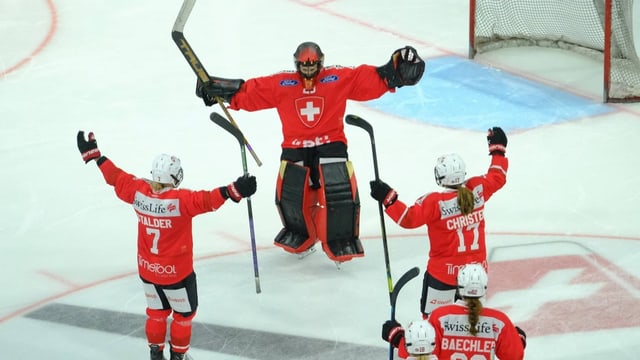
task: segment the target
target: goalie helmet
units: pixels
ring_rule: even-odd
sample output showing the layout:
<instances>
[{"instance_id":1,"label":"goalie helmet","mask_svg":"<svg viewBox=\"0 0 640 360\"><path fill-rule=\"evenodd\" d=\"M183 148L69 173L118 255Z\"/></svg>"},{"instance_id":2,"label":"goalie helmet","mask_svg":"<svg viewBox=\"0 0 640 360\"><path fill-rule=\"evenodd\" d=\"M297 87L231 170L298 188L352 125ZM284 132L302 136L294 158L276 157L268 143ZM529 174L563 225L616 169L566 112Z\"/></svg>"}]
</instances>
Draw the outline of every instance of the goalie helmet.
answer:
<instances>
[{"instance_id":1,"label":"goalie helmet","mask_svg":"<svg viewBox=\"0 0 640 360\"><path fill-rule=\"evenodd\" d=\"M304 80L305 89L309 90L313 88L315 84L315 78L319 73L323 67L324 55L318 45L313 42L302 42L297 48L293 56L296 69L298 73Z\"/></svg>"},{"instance_id":2,"label":"goalie helmet","mask_svg":"<svg viewBox=\"0 0 640 360\"><path fill-rule=\"evenodd\" d=\"M153 160L151 173L153 181L164 184L169 184L174 187L178 187L183 179L183 171L180 159L175 156L164 154L160 154Z\"/></svg>"},{"instance_id":3,"label":"goalie helmet","mask_svg":"<svg viewBox=\"0 0 640 360\"><path fill-rule=\"evenodd\" d=\"M405 333L405 341L407 352L412 355L417 355L430 354L433 352L435 345L435 331L432 325L427 320L416 320L409 325Z\"/></svg>"},{"instance_id":4,"label":"goalie helmet","mask_svg":"<svg viewBox=\"0 0 640 360\"><path fill-rule=\"evenodd\" d=\"M459 269L457 276L458 291L460 296L466 297L479 298L485 295L487 287L488 279L487 273L482 265L478 263L470 263Z\"/></svg>"},{"instance_id":5,"label":"goalie helmet","mask_svg":"<svg viewBox=\"0 0 640 360\"><path fill-rule=\"evenodd\" d=\"M436 183L441 186L455 186L464 183L466 174L466 166L463 160L459 155L454 153L441 156L437 159L434 169L434 174Z\"/></svg>"}]
</instances>

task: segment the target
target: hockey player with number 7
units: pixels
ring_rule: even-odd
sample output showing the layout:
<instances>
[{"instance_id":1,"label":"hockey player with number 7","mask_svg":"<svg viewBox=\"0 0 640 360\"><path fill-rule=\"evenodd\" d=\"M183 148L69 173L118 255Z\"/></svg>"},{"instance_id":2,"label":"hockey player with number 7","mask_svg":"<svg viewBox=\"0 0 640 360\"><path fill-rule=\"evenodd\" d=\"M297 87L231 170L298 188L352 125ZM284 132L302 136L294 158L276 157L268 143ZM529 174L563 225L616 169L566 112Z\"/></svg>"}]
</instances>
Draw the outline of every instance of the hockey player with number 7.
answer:
<instances>
[{"instance_id":1,"label":"hockey player with number 7","mask_svg":"<svg viewBox=\"0 0 640 360\"><path fill-rule=\"evenodd\" d=\"M178 188L184 178L180 160L174 156L160 154L152 162L151 179L139 178L120 169L109 159L102 155L92 132L85 138L84 130L77 133L77 146L85 163L95 160L107 184L112 185L118 198L132 205L138 220L137 251L138 272L142 282L147 302L145 331L150 351L150 360L164 360L163 352L169 315L173 317L169 328L170 360L191 359L186 353L189 349L192 330L192 322L198 306L197 284L193 264L192 220L194 216L218 210L228 198L236 203L256 192L256 180L254 176L244 175L231 184L210 190L195 191Z\"/></svg>"},{"instance_id":2,"label":"hockey player with number 7","mask_svg":"<svg viewBox=\"0 0 640 360\"><path fill-rule=\"evenodd\" d=\"M408 46L394 51L389 61L383 66L361 65L354 67L324 66L324 55L317 43L305 42L297 47L293 56L296 71L285 71L272 75L243 80L236 80L213 77L205 83L198 80L195 93L204 100L205 105L210 106L221 100L229 104L229 108L235 110L255 111L267 109L276 109L282 126L281 161L275 194L276 204L283 226L282 230L275 236L274 244L288 252L303 255L313 251L315 242L320 241L327 256L338 264L365 255L359 236L359 219L360 203L354 171L348 157L343 118L348 100L363 101L375 99L402 86L415 85L423 75L425 64L413 47Z\"/></svg>"},{"instance_id":3,"label":"hockey player with number 7","mask_svg":"<svg viewBox=\"0 0 640 360\"><path fill-rule=\"evenodd\" d=\"M458 269L465 264L474 262L479 263L488 269L485 239L485 229L484 206L493 195L505 185L508 166L508 160L505 155L508 137L500 127L494 127L488 130L487 139L491 163L486 174L466 179L466 166L459 154L450 154L439 157L434 168L435 183L445 188L440 192L432 192L419 197L411 207L399 200L397 192L381 180L370 181L371 196L384 205L386 214L403 228L417 228L426 224L429 243L429 256L426 270L424 274L420 307L424 319L428 318L430 312L439 306L454 303L456 294L456 277Z\"/></svg>"}]
</instances>

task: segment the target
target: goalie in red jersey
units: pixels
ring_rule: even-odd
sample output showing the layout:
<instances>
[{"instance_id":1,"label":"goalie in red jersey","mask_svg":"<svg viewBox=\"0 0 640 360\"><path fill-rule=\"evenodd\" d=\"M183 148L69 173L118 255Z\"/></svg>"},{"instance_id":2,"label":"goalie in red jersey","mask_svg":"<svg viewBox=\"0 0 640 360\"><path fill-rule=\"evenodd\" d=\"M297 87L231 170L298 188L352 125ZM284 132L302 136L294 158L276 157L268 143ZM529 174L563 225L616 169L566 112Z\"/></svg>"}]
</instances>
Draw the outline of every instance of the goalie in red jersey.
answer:
<instances>
[{"instance_id":1,"label":"goalie in red jersey","mask_svg":"<svg viewBox=\"0 0 640 360\"><path fill-rule=\"evenodd\" d=\"M274 243L288 252L302 254L312 251L315 243L320 240L324 251L330 259L339 263L365 255L359 236L359 219L360 203L353 167L349 160L343 119L348 100L363 101L375 99L402 86L416 84L422 77L426 65L415 49L409 46L396 50L386 64L381 66L363 65L354 67L324 66L324 55L317 43L305 42L296 47L293 58L296 70L245 80L232 80L213 77L205 84L197 80L196 94L204 100L205 105L212 106L219 98L228 103L230 109L252 111L276 108L282 125L281 162L276 188L276 203L283 225L282 230L276 235Z\"/></svg>"},{"instance_id":2,"label":"goalie in red jersey","mask_svg":"<svg viewBox=\"0 0 640 360\"><path fill-rule=\"evenodd\" d=\"M237 203L243 198L250 196L256 191L256 180L254 176L244 175L231 184L210 190L195 191L178 188L184 178L180 160L176 157L165 154L157 155L152 164L151 179L138 178L120 169L110 160L101 154L93 133L89 133L87 141L83 131L77 133L77 145L85 163L95 160L107 184L113 186L117 197L132 206L138 220L137 251L138 272L142 282L147 302L145 331L150 349L150 360L163 360L168 317L172 314L173 320L169 326L170 360L182 360L191 358L185 353L189 350L193 321L198 305L198 296L193 261L192 218L198 215L218 210L228 198Z\"/></svg>"}]
</instances>

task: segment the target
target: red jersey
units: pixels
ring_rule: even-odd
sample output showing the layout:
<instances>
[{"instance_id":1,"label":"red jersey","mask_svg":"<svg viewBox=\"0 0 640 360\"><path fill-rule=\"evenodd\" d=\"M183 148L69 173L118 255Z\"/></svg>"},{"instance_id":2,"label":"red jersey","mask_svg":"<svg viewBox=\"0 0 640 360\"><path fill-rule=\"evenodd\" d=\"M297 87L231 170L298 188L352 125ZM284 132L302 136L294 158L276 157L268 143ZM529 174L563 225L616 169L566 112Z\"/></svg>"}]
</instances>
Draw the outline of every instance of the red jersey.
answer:
<instances>
[{"instance_id":1,"label":"red jersey","mask_svg":"<svg viewBox=\"0 0 640 360\"><path fill-rule=\"evenodd\" d=\"M116 195L122 200L132 205L138 219L137 261L139 274L142 278L155 284L168 285L176 283L182 280L193 272L193 253L192 218L198 215L218 209L225 201L218 188L211 191L193 191L185 189L176 189L168 188L159 193L155 193L146 179L137 178L116 167L108 158L99 167L107 183L114 186Z\"/></svg>"},{"instance_id":2,"label":"red jersey","mask_svg":"<svg viewBox=\"0 0 640 360\"><path fill-rule=\"evenodd\" d=\"M409 207L399 200L387 208L386 212L396 223L405 228L416 228L426 224L430 246L427 272L439 281L455 286L458 269L463 265L474 262L482 263L486 267L485 222L483 210L486 203L494 193L505 185L508 166L508 160L505 156L493 155L487 175L468 178L465 186L473 192L475 201L474 211L467 215L463 215L457 203L457 190L449 190L427 194L417 199L415 203Z\"/></svg>"},{"instance_id":3,"label":"red jersey","mask_svg":"<svg viewBox=\"0 0 640 360\"><path fill-rule=\"evenodd\" d=\"M305 91L303 82L296 71L287 71L268 76L255 78L247 80L232 98L229 107L235 110L254 111L275 108L281 120L283 137L282 148L301 148L312 147L335 142L347 143L344 131L344 117L347 100L365 101L378 98L388 91L392 92L396 89L389 89L384 81L378 74L375 67L370 65L361 65L355 68L335 66L324 67L319 73L315 82L315 88L311 91Z\"/></svg>"},{"instance_id":4,"label":"red jersey","mask_svg":"<svg viewBox=\"0 0 640 360\"><path fill-rule=\"evenodd\" d=\"M501 360L520 360L524 358L524 347L521 339L511 320L501 311L489 308L483 308L480 314L478 325L478 332L476 336L471 335L468 330L470 326L468 320L467 309L463 300L459 300L454 304L444 305L435 309L429 316L428 320L434 328L436 333L434 353L441 359L463 359L486 360L493 359L493 353Z\"/></svg>"}]
</instances>

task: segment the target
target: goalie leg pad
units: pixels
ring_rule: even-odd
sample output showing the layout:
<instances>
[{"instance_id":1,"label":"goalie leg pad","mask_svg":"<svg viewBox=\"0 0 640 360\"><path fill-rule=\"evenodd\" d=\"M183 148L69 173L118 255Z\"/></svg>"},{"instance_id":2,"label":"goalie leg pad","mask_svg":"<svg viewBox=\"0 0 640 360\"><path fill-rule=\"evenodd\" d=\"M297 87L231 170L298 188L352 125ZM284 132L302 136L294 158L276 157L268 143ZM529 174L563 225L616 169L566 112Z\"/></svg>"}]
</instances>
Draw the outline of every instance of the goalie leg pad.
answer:
<instances>
[{"instance_id":1,"label":"goalie leg pad","mask_svg":"<svg viewBox=\"0 0 640 360\"><path fill-rule=\"evenodd\" d=\"M359 226L360 204L355 175L350 160L320 164L320 171L321 181L324 185L318 196L322 205L316 215L316 222L318 237L321 241L325 252L331 260L341 262L348 261L356 257L364 257L364 251L359 238Z\"/></svg>"},{"instance_id":2,"label":"goalie leg pad","mask_svg":"<svg viewBox=\"0 0 640 360\"><path fill-rule=\"evenodd\" d=\"M281 161L281 165L276 187L276 203L281 219L284 228L275 237L274 244L289 252L296 253L300 253L306 251L315 243L316 239L315 227L312 220L311 212L314 202L314 197L308 184L310 175L309 169L288 161Z\"/></svg>"}]
</instances>

